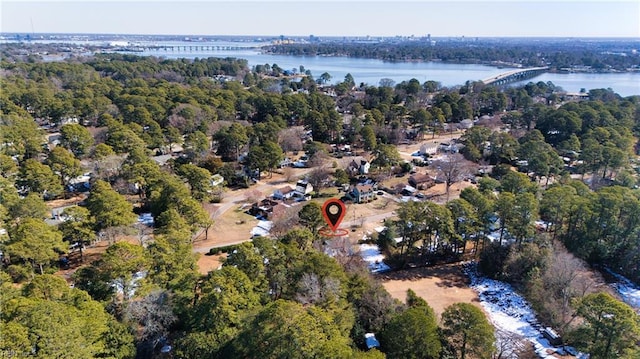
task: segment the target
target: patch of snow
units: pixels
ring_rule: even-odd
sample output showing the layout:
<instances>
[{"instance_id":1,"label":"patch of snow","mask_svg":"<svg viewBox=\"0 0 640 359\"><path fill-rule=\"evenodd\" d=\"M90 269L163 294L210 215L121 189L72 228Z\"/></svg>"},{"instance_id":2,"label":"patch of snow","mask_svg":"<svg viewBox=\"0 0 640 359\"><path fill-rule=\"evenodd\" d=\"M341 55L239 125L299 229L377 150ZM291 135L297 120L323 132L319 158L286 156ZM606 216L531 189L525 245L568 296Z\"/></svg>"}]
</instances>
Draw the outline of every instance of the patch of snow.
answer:
<instances>
[{"instance_id":1,"label":"patch of snow","mask_svg":"<svg viewBox=\"0 0 640 359\"><path fill-rule=\"evenodd\" d=\"M470 287L478 293L481 305L488 315L489 320L496 328L508 333L517 335L527 339L533 344L536 354L541 358L554 358L553 353L564 353L566 349L575 350L569 347L565 349L554 347L542 334L543 327L539 324L534 311L526 300L516 292L509 284L483 277L478 274L475 263L470 263L465 266L465 271L471 282ZM586 354L578 353L578 358L589 358ZM498 334L497 340L502 341Z\"/></svg>"},{"instance_id":2,"label":"patch of snow","mask_svg":"<svg viewBox=\"0 0 640 359\"><path fill-rule=\"evenodd\" d=\"M625 277L619 274L615 273L609 269L606 269L607 272L616 278L617 282L610 285L618 292L618 293L623 300L625 302L637 310L640 310L640 287L635 284Z\"/></svg>"},{"instance_id":3,"label":"patch of snow","mask_svg":"<svg viewBox=\"0 0 640 359\"><path fill-rule=\"evenodd\" d=\"M390 267L383 262L384 256L382 255L378 246L374 244L360 244L359 249L360 254L363 259L367 262L371 272L377 273L378 272L382 272L390 270Z\"/></svg>"}]
</instances>

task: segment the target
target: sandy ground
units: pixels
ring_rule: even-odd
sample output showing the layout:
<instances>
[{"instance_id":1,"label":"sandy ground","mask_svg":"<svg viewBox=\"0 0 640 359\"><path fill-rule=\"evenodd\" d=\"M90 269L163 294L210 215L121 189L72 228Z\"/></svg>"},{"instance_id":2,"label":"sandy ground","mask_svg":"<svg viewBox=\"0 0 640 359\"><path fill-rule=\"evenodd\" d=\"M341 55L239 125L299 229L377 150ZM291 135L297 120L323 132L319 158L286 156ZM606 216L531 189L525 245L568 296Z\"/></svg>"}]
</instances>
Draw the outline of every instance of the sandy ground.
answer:
<instances>
[{"instance_id":1,"label":"sandy ground","mask_svg":"<svg viewBox=\"0 0 640 359\"><path fill-rule=\"evenodd\" d=\"M406 302L406 293L408 289L412 289L417 295L426 300L433 309L439 319L445 308L452 304L459 302L471 303L480 307L478 297L475 291L468 287L468 279L463 272L460 264L453 264L434 267L409 269L407 270L386 273L379 276L386 290L395 298L403 302Z\"/></svg>"}]
</instances>

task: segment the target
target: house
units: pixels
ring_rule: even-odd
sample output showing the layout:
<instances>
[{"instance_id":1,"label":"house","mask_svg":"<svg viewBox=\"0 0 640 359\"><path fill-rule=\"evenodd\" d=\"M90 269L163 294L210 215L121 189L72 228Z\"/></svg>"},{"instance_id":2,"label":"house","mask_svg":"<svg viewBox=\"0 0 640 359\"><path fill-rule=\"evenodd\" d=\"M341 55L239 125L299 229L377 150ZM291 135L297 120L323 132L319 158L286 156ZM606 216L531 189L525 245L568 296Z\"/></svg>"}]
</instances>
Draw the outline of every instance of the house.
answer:
<instances>
[{"instance_id":1,"label":"house","mask_svg":"<svg viewBox=\"0 0 640 359\"><path fill-rule=\"evenodd\" d=\"M279 203L269 199L264 199L259 202L253 203L250 209L249 208L249 213L254 216L264 218L269 218L274 207Z\"/></svg>"},{"instance_id":2,"label":"house","mask_svg":"<svg viewBox=\"0 0 640 359\"><path fill-rule=\"evenodd\" d=\"M281 188L275 190L273 194L273 198L279 200L284 200L289 199L294 196L294 189L290 186L288 185Z\"/></svg>"},{"instance_id":3,"label":"house","mask_svg":"<svg viewBox=\"0 0 640 359\"><path fill-rule=\"evenodd\" d=\"M296 182L296 186L291 197L295 199L297 201L306 201L311 199L311 194L313 191L313 186L307 181L303 180Z\"/></svg>"},{"instance_id":4,"label":"house","mask_svg":"<svg viewBox=\"0 0 640 359\"><path fill-rule=\"evenodd\" d=\"M313 187L309 182L304 180L301 180L296 183L295 192L297 192L303 195L307 195L313 192Z\"/></svg>"},{"instance_id":5,"label":"house","mask_svg":"<svg viewBox=\"0 0 640 359\"><path fill-rule=\"evenodd\" d=\"M157 165L161 167L167 165L169 160L170 160L174 157L173 156L169 154L167 154L163 155L153 156L152 159Z\"/></svg>"},{"instance_id":6,"label":"house","mask_svg":"<svg viewBox=\"0 0 640 359\"><path fill-rule=\"evenodd\" d=\"M458 126L462 129L468 129L472 128L474 124L472 119L465 119L460 122L460 126Z\"/></svg>"},{"instance_id":7,"label":"house","mask_svg":"<svg viewBox=\"0 0 640 359\"><path fill-rule=\"evenodd\" d=\"M411 186L416 188L419 189L426 189L434 186L435 184L435 180L426 174L419 173L415 173L409 177L408 181Z\"/></svg>"},{"instance_id":8,"label":"house","mask_svg":"<svg viewBox=\"0 0 640 359\"><path fill-rule=\"evenodd\" d=\"M348 167L348 172L352 174L353 175L360 175L369 174L370 164L369 162L365 160L360 160L358 163L356 160L352 160Z\"/></svg>"},{"instance_id":9,"label":"house","mask_svg":"<svg viewBox=\"0 0 640 359\"><path fill-rule=\"evenodd\" d=\"M358 185L353 186L351 190L348 195L355 203L364 203L369 202L373 200L375 196L374 190L372 185L356 184Z\"/></svg>"},{"instance_id":10,"label":"house","mask_svg":"<svg viewBox=\"0 0 640 359\"><path fill-rule=\"evenodd\" d=\"M438 150L438 146L434 143L425 143L420 147L419 152L420 155L434 155L436 154Z\"/></svg>"},{"instance_id":11,"label":"house","mask_svg":"<svg viewBox=\"0 0 640 359\"><path fill-rule=\"evenodd\" d=\"M287 157L279 163L279 167L281 168L288 167L292 167L294 164L294 162L288 157Z\"/></svg>"}]
</instances>

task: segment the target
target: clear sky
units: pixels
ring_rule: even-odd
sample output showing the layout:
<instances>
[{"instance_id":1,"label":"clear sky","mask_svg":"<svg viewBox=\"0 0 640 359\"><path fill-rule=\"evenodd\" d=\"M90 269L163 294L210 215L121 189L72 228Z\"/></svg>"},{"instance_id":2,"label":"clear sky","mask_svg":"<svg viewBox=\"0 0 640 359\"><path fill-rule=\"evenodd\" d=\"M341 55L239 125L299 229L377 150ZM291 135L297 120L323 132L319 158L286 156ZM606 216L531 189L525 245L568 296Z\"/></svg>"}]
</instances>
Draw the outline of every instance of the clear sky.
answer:
<instances>
[{"instance_id":1,"label":"clear sky","mask_svg":"<svg viewBox=\"0 0 640 359\"><path fill-rule=\"evenodd\" d=\"M460 1L424 0L402 1L328 0L320 1L300 0L296 1L246 0L229 1L211 0L184 1L150 0L128 1L62 1L0 0L0 31L26 33L86 33L141 34L215 35L356 36L430 35L434 37L455 36L479 37L498 36L521 37L529 36L552 37L640 37L640 0L621 0L601 1L569 0L562 1L540 0L483 1L473 0Z\"/></svg>"}]
</instances>

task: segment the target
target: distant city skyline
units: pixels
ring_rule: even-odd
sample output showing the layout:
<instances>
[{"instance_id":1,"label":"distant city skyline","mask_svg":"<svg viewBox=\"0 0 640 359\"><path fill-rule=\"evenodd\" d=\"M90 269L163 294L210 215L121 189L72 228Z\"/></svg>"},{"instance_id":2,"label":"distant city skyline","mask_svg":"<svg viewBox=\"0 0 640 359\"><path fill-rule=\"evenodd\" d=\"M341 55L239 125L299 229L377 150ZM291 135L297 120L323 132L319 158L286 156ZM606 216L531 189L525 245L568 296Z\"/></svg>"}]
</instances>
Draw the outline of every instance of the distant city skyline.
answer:
<instances>
[{"instance_id":1,"label":"distant city skyline","mask_svg":"<svg viewBox=\"0 0 640 359\"><path fill-rule=\"evenodd\" d=\"M1 0L0 5L0 32L29 33L72 33L211 36L216 35L293 36L398 36L469 37L640 37L640 1L580 1L576 0L554 1L547 0L527 1L438 1L430 0L396 1L335 0L315 1L306 0L290 1L219 1L215 0L181 1L144 0L138 1L61 1Z\"/></svg>"}]
</instances>

